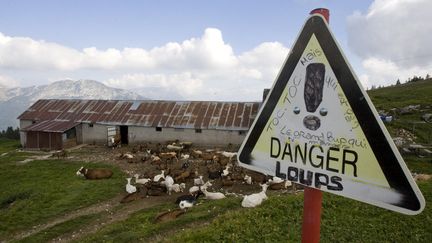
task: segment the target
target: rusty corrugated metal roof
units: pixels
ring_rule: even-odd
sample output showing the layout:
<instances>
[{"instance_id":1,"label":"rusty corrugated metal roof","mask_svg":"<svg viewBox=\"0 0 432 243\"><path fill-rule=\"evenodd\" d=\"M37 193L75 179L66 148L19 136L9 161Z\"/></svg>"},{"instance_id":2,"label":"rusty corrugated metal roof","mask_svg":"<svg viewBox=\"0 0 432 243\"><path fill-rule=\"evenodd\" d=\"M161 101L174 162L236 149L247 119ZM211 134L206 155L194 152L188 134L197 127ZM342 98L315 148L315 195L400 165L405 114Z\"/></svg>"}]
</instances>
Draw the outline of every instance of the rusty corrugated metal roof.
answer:
<instances>
[{"instance_id":1,"label":"rusty corrugated metal roof","mask_svg":"<svg viewBox=\"0 0 432 243\"><path fill-rule=\"evenodd\" d=\"M25 131L42 131L47 132L62 133L74 127L79 124L79 123L71 121L67 121L49 120L46 120L39 122L26 127L20 130Z\"/></svg>"},{"instance_id":2,"label":"rusty corrugated metal roof","mask_svg":"<svg viewBox=\"0 0 432 243\"><path fill-rule=\"evenodd\" d=\"M17 118L22 120L49 121L77 123L88 123L153 127L189 128L202 129L241 130L248 130L257 114L260 102L228 102L206 101L154 101L150 100L140 101L100 100L64 100L54 99L50 100L44 99L36 102L22 114Z\"/></svg>"}]
</instances>

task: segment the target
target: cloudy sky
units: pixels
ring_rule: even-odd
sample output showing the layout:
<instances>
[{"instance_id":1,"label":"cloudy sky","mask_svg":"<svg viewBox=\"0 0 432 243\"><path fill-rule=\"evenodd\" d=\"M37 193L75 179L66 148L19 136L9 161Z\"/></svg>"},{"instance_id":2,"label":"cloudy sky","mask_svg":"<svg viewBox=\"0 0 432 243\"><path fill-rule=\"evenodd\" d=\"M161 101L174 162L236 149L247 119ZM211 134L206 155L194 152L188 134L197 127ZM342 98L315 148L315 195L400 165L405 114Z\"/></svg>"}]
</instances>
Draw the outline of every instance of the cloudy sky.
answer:
<instances>
[{"instance_id":1,"label":"cloudy sky","mask_svg":"<svg viewBox=\"0 0 432 243\"><path fill-rule=\"evenodd\" d=\"M432 74L432 26L429 15L432 4L431 0L286 0L260 1L236 0L201 1L197 0L169 1L143 1L76 0L72 1L42 0L38 1L0 0L0 86L11 87L41 85L64 79L93 79L113 87L128 89L139 92L144 96L155 99L219 100L260 100L263 89L271 86L308 14L314 8L325 7L331 10L330 26L354 70L364 86L394 84L398 78L402 81L414 75L424 76L428 73Z\"/></svg>"}]
</instances>

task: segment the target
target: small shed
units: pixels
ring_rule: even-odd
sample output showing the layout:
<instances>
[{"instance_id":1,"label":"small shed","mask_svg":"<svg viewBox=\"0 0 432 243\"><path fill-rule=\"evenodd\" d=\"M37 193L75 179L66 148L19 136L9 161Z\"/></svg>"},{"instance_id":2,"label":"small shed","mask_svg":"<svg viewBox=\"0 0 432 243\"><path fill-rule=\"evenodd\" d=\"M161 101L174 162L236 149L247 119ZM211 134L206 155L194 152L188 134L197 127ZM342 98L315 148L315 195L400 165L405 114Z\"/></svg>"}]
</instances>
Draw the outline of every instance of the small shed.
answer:
<instances>
[{"instance_id":1,"label":"small shed","mask_svg":"<svg viewBox=\"0 0 432 243\"><path fill-rule=\"evenodd\" d=\"M76 126L80 123L70 121L45 120L38 123L35 123L20 130L22 134L21 139L24 147L28 149L40 149L57 150L70 147L77 145Z\"/></svg>"}]
</instances>

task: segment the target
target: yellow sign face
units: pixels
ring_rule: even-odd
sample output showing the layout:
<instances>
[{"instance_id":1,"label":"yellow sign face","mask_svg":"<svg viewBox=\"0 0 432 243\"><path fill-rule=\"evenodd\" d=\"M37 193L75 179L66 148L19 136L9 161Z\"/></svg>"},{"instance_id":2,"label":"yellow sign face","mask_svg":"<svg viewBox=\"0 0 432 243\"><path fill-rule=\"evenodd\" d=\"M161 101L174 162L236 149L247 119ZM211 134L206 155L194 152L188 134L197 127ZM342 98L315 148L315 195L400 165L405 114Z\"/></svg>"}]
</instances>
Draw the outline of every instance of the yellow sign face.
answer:
<instances>
[{"instance_id":1,"label":"yellow sign face","mask_svg":"<svg viewBox=\"0 0 432 243\"><path fill-rule=\"evenodd\" d=\"M333 39L329 42L330 33L326 24L318 16L313 16L307 22L270 93L239 152L241 166L267 174L273 175L308 186L404 213L413 214L420 212L424 206L421 195L393 144L367 96L354 76ZM388 160L394 160L400 168L396 171L387 171L391 169L384 153L392 152ZM407 181L402 190L394 177L402 177ZM408 206L401 206L411 194L416 196ZM324 42L318 37L325 35ZM337 48L336 57L332 48ZM407 188L412 190L407 195Z\"/></svg>"}]
</instances>

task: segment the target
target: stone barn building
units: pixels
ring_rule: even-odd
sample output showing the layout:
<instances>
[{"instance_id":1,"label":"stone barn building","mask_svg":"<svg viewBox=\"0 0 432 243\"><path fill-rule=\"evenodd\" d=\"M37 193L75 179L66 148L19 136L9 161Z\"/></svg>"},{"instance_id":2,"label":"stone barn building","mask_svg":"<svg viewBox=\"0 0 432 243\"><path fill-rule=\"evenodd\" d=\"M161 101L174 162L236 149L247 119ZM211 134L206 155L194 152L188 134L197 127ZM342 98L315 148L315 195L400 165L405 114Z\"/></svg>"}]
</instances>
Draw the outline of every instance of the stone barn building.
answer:
<instances>
[{"instance_id":1,"label":"stone barn building","mask_svg":"<svg viewBox=\"0 0 432 243\"><path fill-rule=\"evenodd\" d=\"M35 103L17 118L20 120L21 144L26 149L60 149L82 144L101 144L110 145L116 138L123 144L134 144L146 142L163 142L175 140L187 141L203 145L225 145L230 143L234 145L240 145L257 114L260 102L227 102L205 101L155 101L151 100L137 101L103 100L43 99Z\"/></svg>"}]
</instances>

